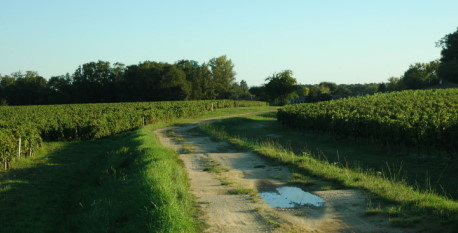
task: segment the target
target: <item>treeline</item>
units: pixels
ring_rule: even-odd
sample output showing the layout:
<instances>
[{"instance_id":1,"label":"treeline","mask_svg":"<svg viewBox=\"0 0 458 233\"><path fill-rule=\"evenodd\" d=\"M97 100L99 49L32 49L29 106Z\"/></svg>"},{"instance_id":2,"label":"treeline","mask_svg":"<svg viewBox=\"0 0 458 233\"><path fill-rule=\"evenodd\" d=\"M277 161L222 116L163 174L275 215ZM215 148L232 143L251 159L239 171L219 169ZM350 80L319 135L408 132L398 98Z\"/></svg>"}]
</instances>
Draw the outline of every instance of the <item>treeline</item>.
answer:
<instances>
[{"instance_id":1,"label":"treeline","mask_svg":"<svg viewBox=\"0 0 458 233\"><path fill-rule=\"evenodd\" d=\"M256 87L252 87L248 90L261 100L268 101L272 104L277 105L284 105L292 102L296 103L307 102L316 102L323 101L351 96L359 96L368 94L372 94L378 91L379 85L374 83L368 84L341 84L339 85L332 82L322 82L317 85L306 85L298 84L291 70L285 70L281 72L273 74L266 79L267 83L261 86Z\"/></svg>"},{"instance_id":2,"label":"treeline","mask_svg":"<svg viewBox=\"0 0 458 233\"><path fill-rule=\"evenodd\" d=\"M412 65L399 77L390 77L387 82L383 83L355 84L338 84L331 82L322 82L316 85L305 85L297 84L296 79L292 77L292 70L285 70L279 73L276 73L267 78L265 85L250 88L250 92L262 100L268 101L272 104L283 105L288 103L313 102L317 102L354 96L358 96L377 93L378 92L389 92L407 90L429 89L458 87L458 30L445 36L435 45L442 48L440 59L432 61L428 63L416 63Z\"/></svg>"},{"instance_id":3,"label":"treeline","mask_svg":"<svg viewBox=\"0 0 458 233\"><path fill-rule=\"evenodd\" d=\"M36 72L28 71L24 73L16 72L10 75L0 76L0 105L30 105L53 104L84 103L131 102L142 101L198 100L211 99L236 99L249 98L248 87L245 81L235 83L235 74L233 62L225 56L210 59L207 63L200 64L192 60L180 60L173 64L161 62L145 61L135 65L126 66L120 63L111 64L106 61L90 62L79 66L74 73L52 77L48 80L41 76Z\"/></svg>"},{"instance_id":4,"label":"treeline","mask_svg":"<svg viewBox=\"0 0 458 233\"><path fill-rule=\"evenodd\" d=\"M393 77L389 78L388 82L380 84L378 90L380 92L385 92L405 90L410 90L425 89L439 87L439 88L458 87L458 28L457 31L446 35L436 43L436 46L442 48L441 53L441 58L427 63L416 63L410 66L401 77Z\"/></svg>"}]
</instances>

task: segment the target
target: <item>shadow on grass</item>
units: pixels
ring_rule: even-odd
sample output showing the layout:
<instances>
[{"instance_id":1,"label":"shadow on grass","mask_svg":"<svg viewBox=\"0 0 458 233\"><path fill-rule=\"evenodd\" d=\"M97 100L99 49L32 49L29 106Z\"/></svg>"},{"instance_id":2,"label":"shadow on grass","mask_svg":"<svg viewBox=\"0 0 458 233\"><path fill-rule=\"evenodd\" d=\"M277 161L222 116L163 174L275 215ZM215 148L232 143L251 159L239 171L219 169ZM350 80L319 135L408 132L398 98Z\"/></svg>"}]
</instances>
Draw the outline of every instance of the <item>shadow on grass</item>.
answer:
<instances>
[{"instance_id":1,"label":"shadow on grass","mask_svg":"<svg viewBox=\"0 0 458 233\"><path fill-rule=\"evenodd\" d=\"M153 208L149 192L150 188L143 178L148 162L141 159L145 152L139 149L141 143L139 130L98 140L70 143L47 143L48 152L29 159L31 164L16 168L0 175L0 232L147 232L151 227L151 211L147 208Z\"/></svg>"},{"instance_id":2,"label":"shadow on grass","mask_svg":"<svg viewBox=\"0 0 458 233\"><path fill-rule=\"evenodd\" d=\"M322 135L314 133L301 133L283 126L274 119L275 113L255 115L271 119L253 119L241 117L233 118L213 123L214 125L222 127L232 135L237 135L256 140L269 140L280 144L284 147L293 151L298 155L304 152L309 153L315 158L333 163L337 163L356 170L371 170L375 172L379 171L391 179L406 182L410 185L424 191L432 191L436 193L458 201L458 160L441 157L428 157L428 158L396 153L388 153L382 149L381 145L374 143L362 143L356 140L348 139L338 139L332 138L328 135Z\"/></svg>"}]
</instances>

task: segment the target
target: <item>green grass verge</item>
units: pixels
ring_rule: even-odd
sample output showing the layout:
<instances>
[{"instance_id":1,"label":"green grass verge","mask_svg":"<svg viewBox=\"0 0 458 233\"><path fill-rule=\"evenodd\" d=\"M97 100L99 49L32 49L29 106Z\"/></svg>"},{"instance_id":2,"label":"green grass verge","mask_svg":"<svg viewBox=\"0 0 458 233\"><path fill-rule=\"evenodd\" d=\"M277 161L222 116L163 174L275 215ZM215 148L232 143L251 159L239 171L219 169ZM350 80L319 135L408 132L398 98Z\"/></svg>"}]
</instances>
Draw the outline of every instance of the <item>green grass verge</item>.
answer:
<instances>
[{"instance_id":1,"label":"green grass verge","mask_svg":"<svg viewBox=\"0 0 458 233\"><path fill-rule=\"evenodd\" d=\"M232 109L222 109L190 119L182 119L172 122L161 122L136 130L96 140L79 142L59 142L45 143L35 156L20 160L14 161L13 169L0 172L0 232L174 232L200 232L202 226L198 219L195 201L190 193L186 172L176 153L161 146L157 137L151 132L155 129L178 123L185 123L205 118L252 112L273 111L272 107L247 107Z\"/></svg>"},{"instance_id":2,"label":"green grass verge","mask_svg":"<svg viewBox=\"0 0 458 233\"><path fill-rule=\"evenodd\" d=\"M0 205L4 208L0 212L1 232L197 232L198 224L194 218L195 213L193 199L189 193L186 173L182 168L176 154L172 151L161 147L156 137L150 132L153 127L149 126L135 131L95 141L71 143L51 143L34 158L15 165L15 168L2 176Z\"/></svg>"},{"instance_id":3,"label":"green grass verge","mask_svg":"<svg viewBox=\"0 0 458 233\"><path fill-rule=\"evenodd\" d=\"M259 138L253 139L240 137L236 135L229 134L223 126L228 128L233 127L244 127L240 124L235 124L229 118L226 125L223 121L217 124L208 124L200 126L202 130L207 133L218 139L228 141L233 144L244 147L276 161L290 166L296 170L300 170L316 177L335 182L344 187L351 188L356 188L366 190L374 195L379 199L383 200L387 207L384 212L394 219L393 224L397 226L406 226L410 224L417 224L421 218L423 226L431 230L440 227L439 230L446 230L458 229L458 224L453 222L458 221L458 202L449 199L431 192L419 191L403 182L398 181L397 179L381 176L376 172L359 169L354 170L346 166L336 163L318 159L306 153L300 154L296 154L270 138ZM394 208L399 211L395 218L392 213ZM413 221L411 216L422 216ZM370 210L368 214L373 214ZM401 220L405 220L404 224Z\"/></svg>"}]
</instances>

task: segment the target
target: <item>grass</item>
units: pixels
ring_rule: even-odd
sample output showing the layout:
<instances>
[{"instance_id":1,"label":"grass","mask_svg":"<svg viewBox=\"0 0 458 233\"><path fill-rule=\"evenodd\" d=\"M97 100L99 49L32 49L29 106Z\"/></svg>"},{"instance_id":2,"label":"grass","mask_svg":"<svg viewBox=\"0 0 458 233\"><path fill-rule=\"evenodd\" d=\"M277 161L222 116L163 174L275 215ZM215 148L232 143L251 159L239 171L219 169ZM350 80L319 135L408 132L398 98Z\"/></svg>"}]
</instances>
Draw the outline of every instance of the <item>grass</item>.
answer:
<instances>
[{"instance_id":1,"label":"grass","mask_svg":"<svg viewBox=\"0 0 458 233\"><path fill-rule=\"evenodd\" d=\"M189 119L182 119L172 122L159 122L140 129L96 140L77 142L57 142L45 143L35 156L13 162L13 169L6 171L0 171L0 232L171 232L202 232L202 226L197 217L198 212L194 198L189 192L189 186L186 173L176 153L161 146L157 137L151 132L155 129L178 123L185 123L205 118L259 111L270 111L274 108L264 107L247 107L249 108L222 109Z\"/></svg>"},{"instance_id":2,"label":"grass","mask_svg":"<svg viewBox=\"0 0 458 233\"><path fill-rule=\"evenodd\" d=\"M276 143L296 154L300 154L304 153L317 159L326 161L357 170L370 170L383 176L405 182L416 189L436 193L458 201L458 160L447 158L443 156L418 156L414 153L406 153L398 151L391 151L379 143L363 139L349 139L337 138L331 135L317 132L300 132L283 126L276 120L275 113L262 114L232 118L214 124L215 126L223 128L229 134L253 140L271 141L272 143Z\"/></svg>"},{"instance_id":3,"label":"grass","mask_svg":"<svg viewBox=\"0 0 458 233\"><path fill-rule=\"evenodd\" d=\"M252 189L248 188L236 188L234 189L230 189L228 192L228 194L235 195L248 195L253 196L257 195L257 192Z\"/></svg>"},{"instance_id":4,"label":"grass","mask_svg":"<svg viewBox=\"0 0 458 233\"><path fill-rule=\"evenodd\" d=\"M227 172L229 169L222 167L221 164L218 163L212 159L208 158L202 158L201 161L203 163L202 168L203 166L203 171L207 171L211 173L216 173L218 174L223 172Z\"/></svg>"},{"instance_id":5,"label":"grass","mask_svg":"<svg viewBox=\"0 0 458 233\"><path fill-rule=\"evenodd\" d=\"M289 179L287 183L293 185L302 186L300 187L309 186L313 186L315 183L315 181L309 178L303 174L297 173L293 173L292 177Z\"/></svg>"},{"instance_id":6,"label":"grass","mask_svg":"<svg viewBox=\"0 0 458 233\"><path fill-rule=\"evenodd\" d=\"M182 144L182 147L180 151L182 153L187 154L196 152L197 150L195 146L196 145L188 144Z\"/></svg>"},{"instance_id":7,"label":"grass","mask_svg":"<svg viewBox=\"0 0 458 233\"><path fill-rule=\"evenodd\" d=\"M228 177L223 177L220 176L216 178L221 182L221 185L226 186L227 186L231 185L236 184L235 180L232 179Z\"/></svg>"},{"instance_id":8,"label":"grass","mask_svg":"<svg viewBox=\"0 0 458 233\"><path fill-rule=\"evenodd\" d=\"M225 120L215 124L201 126L204 131L215 137L249 149L278 162L283 163L302 173L332 182L347 188L356 188L366 190L374 195L376 199L384 202L383 213L393 219L392 224L398 226L416 226L432 231L442 230L451 231L458 228L458 202L429 191L419 190L399 178L399 172L395 169L391 169L391 174L386 174L363 169L361 167L349 166L342 163L334 162L306 153L296 154L291 144L284 146L278 141L274 141L270 138L260 138L261 130L268 131L268 125L265 121L266 115L250 117L246 121L240 118ZM241 131L251 131L253 126L257 128L256 137L242 137L234 134L234 127ZM271 130L270 134L282 135L282 131ZM322 186L321 190L332 189L333 187ZM258 119L258 125L250 125L246 123L255 124ZM412 216L419 217L412 220Z\"/></svg>"},{"instance_id":9,"label":"grass","mask_svg":"<svg viewBox=\"0 0 458 233\"><path fill-rule=\"evenodd\" d=\"M381 208L368 208L367 210L366 208L365 215L371 216L376 215L380 215L384 213L384 210Z\"/></svg>"},{"instance_id":10,"label":"grass","mask_svg":"<svg viewBox=\"0 0 458 233\"><path fill-rule=\"evenodd\" d=\"M35 158L16 164L14 169L1 176L2 187L0 204L3 208L0 213L1 232L164 232L196 232L199 224L194 219L193 197L189 194L186 174L182 168L175 153L160 146L156 137L150 133L152 126L100 140L71 143L49 143ZM12 182L13 177L21 182Z\"/></svg>"}]
</instances>

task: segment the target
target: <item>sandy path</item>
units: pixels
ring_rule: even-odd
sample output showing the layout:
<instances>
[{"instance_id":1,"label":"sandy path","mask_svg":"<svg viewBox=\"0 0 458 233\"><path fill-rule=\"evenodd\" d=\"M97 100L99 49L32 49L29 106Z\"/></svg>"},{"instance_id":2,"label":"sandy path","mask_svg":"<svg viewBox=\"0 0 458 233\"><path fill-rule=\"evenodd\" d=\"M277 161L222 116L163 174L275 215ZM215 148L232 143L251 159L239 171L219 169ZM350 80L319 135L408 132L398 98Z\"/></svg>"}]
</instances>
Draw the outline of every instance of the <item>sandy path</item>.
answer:
<instances>
[{"instance_id":1,"label":"sandy path","mask_svg":"<svg viewBox=\"0 0 458 233\"><path fill-rule=\"evenodd\" d=\"M179 153L190 178L191 191L196 197L199 206L203 213L202 219L208 227L205 232L403 232L396 229L390 228L386 219L365 216L366 198L362 192L355 190L332 190L313 192L326 201L324 207L301 206L292 209L272 208L261 199L252 195L232 195L228 194L231 189L247 188L258 191L267 185L275 187L285 185L292 175L288 168L270 163L258 155L250 152L239 152L226 142L216 142L196 130L200 122L161 129L155 131L163 145L173 149ZM213 173L205 170L209 163L216 164L225 170L219 173ZM223 185L222 181L231 180L230 185Z\"/></svg>"}]
</instances>

